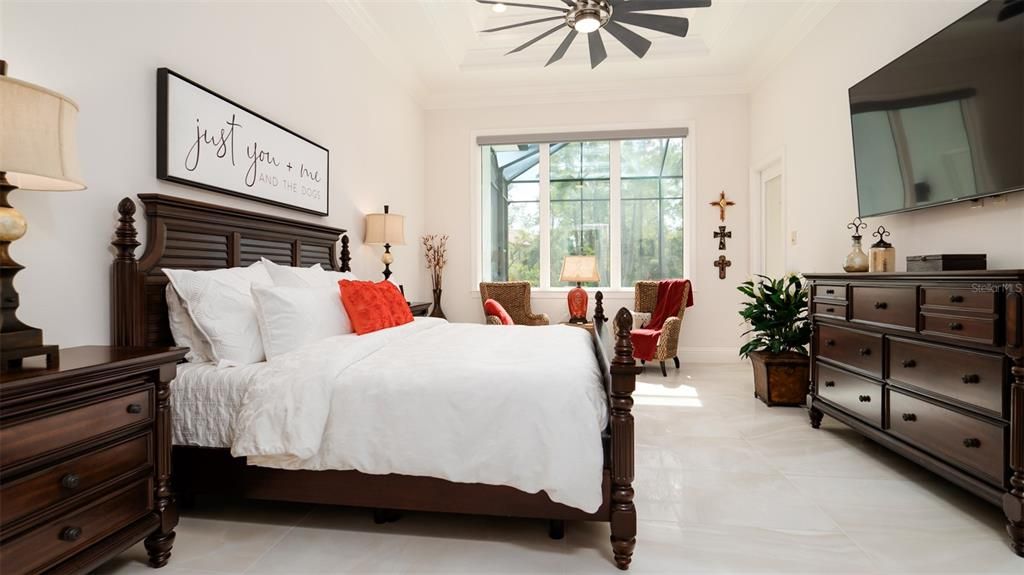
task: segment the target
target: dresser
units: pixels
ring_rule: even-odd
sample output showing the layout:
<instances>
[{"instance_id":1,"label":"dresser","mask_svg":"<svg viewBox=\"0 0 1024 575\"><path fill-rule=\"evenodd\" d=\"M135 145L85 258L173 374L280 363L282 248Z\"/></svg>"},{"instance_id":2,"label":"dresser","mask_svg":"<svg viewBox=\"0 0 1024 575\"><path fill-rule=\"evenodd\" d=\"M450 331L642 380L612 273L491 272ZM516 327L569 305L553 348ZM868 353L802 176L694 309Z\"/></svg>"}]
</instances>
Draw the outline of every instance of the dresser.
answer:
<instances>
[{"instance_id":1,"label":"dresser","mask_svg":"<svg viewBox=\"0 0 1024 575\"><path fill-rule=\"evenodd\" d=\"M826 414L939 475L1003 508L1012 550L1024 558L1024 270L997 271L854 274L808 274L813 331L809 412L812 426L817 428Z\"/></svg>"},{"instance_id":2,"label":"dresser","mask_svg":"<svg viewBox=\"0 0 1024 575\"><path fill-rule=\"evenodd\" d=\"M58 367L50 369L27 360L25 368L0 374L0 571L5 575L32 573L85 573L144 538L152 566L166 565L173 544L177 515L170 487L170 438L169 385L186 350L123 348L91 346L61 349Z\"/></svg>"}]
</instances>

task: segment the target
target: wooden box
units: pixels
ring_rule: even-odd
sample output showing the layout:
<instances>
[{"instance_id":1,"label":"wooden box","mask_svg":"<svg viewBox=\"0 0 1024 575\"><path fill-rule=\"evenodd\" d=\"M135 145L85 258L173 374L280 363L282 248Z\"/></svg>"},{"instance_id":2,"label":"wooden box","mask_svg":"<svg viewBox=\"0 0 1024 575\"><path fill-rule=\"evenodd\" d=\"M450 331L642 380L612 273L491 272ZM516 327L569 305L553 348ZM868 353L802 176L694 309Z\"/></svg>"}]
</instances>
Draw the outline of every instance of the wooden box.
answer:
<instances>
[{"instance_id":1,"label":"wooden box","mask_svg":"<svg viewBox=\"0 0 1024 575\"><path fill-rule=\"evenodd\" d=\"M987 270L987 256L983 254L936 254L938 255L907 256L907 272L916 272L953 271L962 270Z\"/></svg>"}]
</instances>

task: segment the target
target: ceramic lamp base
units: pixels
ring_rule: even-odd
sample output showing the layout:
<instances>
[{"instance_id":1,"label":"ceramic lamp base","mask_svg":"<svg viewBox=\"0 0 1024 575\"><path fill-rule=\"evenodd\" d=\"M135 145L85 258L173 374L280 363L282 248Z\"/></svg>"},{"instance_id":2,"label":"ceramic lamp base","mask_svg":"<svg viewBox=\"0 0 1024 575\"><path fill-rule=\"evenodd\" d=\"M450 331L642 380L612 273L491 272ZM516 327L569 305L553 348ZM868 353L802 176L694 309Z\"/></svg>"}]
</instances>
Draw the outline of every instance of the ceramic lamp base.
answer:
<instances>
[{"instance_id":1,"label":"ceramic lamp base","mask_svg":"<svg viewBox=\"0 0 1024 575\"><path fill-rule=\"evenodd\" d=\"M568 307L570 314L570 323L587 323L586 315L588 306L588 294L577 282L577 287L573 288L568 295Z\"/></svg>"}]
</instances>

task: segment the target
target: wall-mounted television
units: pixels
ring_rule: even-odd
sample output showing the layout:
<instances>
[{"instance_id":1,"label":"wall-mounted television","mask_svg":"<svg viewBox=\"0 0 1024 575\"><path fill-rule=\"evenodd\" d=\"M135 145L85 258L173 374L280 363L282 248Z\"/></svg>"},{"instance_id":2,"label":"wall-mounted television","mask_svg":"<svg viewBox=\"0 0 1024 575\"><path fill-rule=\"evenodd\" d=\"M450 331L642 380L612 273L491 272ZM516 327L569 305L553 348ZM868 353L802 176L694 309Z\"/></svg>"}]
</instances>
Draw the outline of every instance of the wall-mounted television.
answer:
<instances>
[{"instance_id":1,"label":"wall-mounted television","mask_svg":"<svg viewBox=\"0 0 1024 575\"><path fill-rule=\"evenodd\" d=\"M862 217L893 213L1024 190L1024 0L990 0L849 89L859 210Z\"/></svg>"}]
</instances>

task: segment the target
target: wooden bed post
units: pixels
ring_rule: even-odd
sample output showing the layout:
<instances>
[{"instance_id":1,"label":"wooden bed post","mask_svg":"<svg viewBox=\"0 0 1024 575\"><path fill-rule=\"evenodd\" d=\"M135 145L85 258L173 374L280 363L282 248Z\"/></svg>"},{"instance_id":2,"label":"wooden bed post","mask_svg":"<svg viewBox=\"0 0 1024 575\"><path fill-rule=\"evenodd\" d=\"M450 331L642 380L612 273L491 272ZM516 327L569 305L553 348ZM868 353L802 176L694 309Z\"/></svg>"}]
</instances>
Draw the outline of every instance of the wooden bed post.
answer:
<instances>
[{"instance_id":1,"label":"wooden bed post","mask_svg":"<svg viewBox=\"0 0 1024 575\"><path fill-rule=\"evenodd\" d=\"M350 258L351 260L349 245L349 239L346 233L346 235L341 236L340 268L340 272L351 272L350 263Z\"/></svg>"},{"instance_id":2,"label":"wooden bed post","mask_svg":"<svg viewBox=\"0 0 1024 575\"><path fill-rule=\"evenodd\" d=\"M610 422L611 432L611 542L616 566L623 570L628 570L636 543L637 521L632 484L634 477L634 419L631 412L633 405L632 393L635 389L637 371L630 335L632 324L632 314L623 307L617 314L614 321L615 333L615 354L610 366L611 378L610 404L611 408Z\"/></svg>"},{"instance_id":3,"label":"wooden bed post","mask_svg":"<svg viewBox=\"0 0 1024 575\"><path fill-rule=\"evenodd\" d=\"M594 320L595 324L602 324L608 320L604 313L603 300L603 294L601 291L597 291L595 295L595 303Z\"/></svg>"},{"instance_id":4,"label":"wooden bed post","mask_svg":"<svg viewBox=\"0 0 1024 575\"><path fill-rule=\"evenodd\" d=\"M115 238L111 243L117 252L112 266L112 314L111 337L112 345L133 347L144 345L143 332L142 286L141 286L138 261L135 256L135 249L140 246L134 224L135 204L131 198L125 197L118 203L119 224L115 232Z\"/></svg>"}]
</instances>

